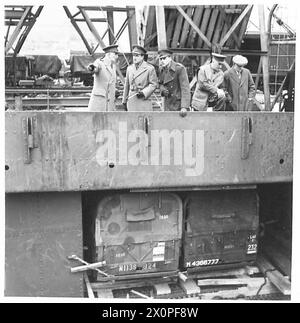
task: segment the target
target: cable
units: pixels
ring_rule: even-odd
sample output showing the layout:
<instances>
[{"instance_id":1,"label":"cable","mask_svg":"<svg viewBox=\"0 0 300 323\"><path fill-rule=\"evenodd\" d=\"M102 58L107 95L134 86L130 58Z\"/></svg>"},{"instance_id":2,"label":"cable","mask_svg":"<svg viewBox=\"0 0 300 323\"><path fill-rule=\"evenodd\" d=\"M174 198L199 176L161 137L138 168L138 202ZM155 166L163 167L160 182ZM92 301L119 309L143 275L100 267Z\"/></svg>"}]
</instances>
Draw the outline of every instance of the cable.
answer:
<instances>
[{"instance_id":1,"label":"cable","mask_svg":"<svg viewBox=\"0 0 300 323\"><path fill-rule=\"evenodd\" d=\"M264 282L259 288L256 294L256 296L258 296L263 287L267 284L267 279L266 274L269 272L275 271L277 269L273 268L271 269L269 269L265 271L263 275L264 275Z\"/></svg>"}]
</instances>

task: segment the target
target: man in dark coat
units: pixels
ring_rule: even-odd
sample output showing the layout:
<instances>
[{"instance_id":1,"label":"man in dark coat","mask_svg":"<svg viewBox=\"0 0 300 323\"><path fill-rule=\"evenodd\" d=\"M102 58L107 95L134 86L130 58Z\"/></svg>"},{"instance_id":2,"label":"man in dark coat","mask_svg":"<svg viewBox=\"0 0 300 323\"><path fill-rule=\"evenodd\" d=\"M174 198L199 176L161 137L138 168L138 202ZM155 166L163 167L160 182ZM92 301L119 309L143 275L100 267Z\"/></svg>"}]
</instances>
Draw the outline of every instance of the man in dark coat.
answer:
<instances>
[{"instance_id":1,"label":"man in dark coat","mask_svg":"<svg viewBox=\"0 0 300 323\"><path fill-rule=\"evenodd\" d=\"M157 77L154 66L148 63L145 59L147 56L147 51L143 47L138 45L134 45L132 51L133 59L133 63L127 69L122 102L126 106L128 111L153 111L152 107L152 103L150 97L157 87L158 83Z\"/></svg>"},{"instance_id":2,"label":"man in dark coat","mask_svg":"<svg viewBox=\"0 0 300 323\"><path fill-rule=\"evenodd\" d=\"M88 107L88 111L115 111L115 103L116 81L116 65L118 58L118 45L111 45L103 48L105 55L103 59L98 59L93 63L89 64L88 69L90 72L94 74L94 83Z\"/></svg>"},{"instance_id":3,"label":"man in dark coat","mask_svg":"<svg viewBox=\"0 0 300 323\"><path fill-rule=\"evenodd\" d=\"M247 58L241 55L237 55L233 57L233 66L229 70L224 73L224 85L225 89L228 93L232 100L231 104L234 111L243 111L252 110L251 106L253 105L253 101L255 96L255 85L253 79L249 70L243 67L248 63Z\"/></svg>"},{"instance_id":4,"label":"man in dark coat","mask_svg":"<svg viewBox=\"0 0 300 323\"><path fill-rule=\"evenodd\" d=\"M188 109L190 106L190 90L188 77L186 69L183 65L174 61L171 56L172 55L172 51L168 49L163 49L158 52L160 64L159 73L159 83L161 94L163 98L163 106L165 111L175 111L180 110L183 108Z\"/></svg>"}]
</instances>

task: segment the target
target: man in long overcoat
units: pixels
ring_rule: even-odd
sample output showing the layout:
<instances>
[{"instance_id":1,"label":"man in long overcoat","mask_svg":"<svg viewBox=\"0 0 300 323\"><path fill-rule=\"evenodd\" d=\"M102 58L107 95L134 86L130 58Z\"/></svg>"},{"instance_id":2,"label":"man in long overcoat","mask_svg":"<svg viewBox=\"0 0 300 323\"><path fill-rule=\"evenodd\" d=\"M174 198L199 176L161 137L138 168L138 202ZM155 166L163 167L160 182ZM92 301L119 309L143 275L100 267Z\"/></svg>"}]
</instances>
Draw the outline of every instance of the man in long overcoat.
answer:
<instances>
[{"instance_id":1,"label":"man in long overcoat","mask_svg":"<svg viewBox=\"0 0 300 323\"><path fill-rule=\"evenodd\" d=\"M255 94L255 85L253 79L249 70L243 67L243 66L247 65L248 61L246 57L239 55L233 56L233 66L229 70L224 73L224 83L225 89L231 97L232 101L231 105L234 111L247 111L249 106L249 102L253 101Z\"/></svg>"},{"instance_id":2,"label":"man in long overcoat","mask_svg":"<svg viewBox=\"0 0 300 323\"><path fill-rule=\"evenodd\" d=\"M225 93L223 89L224 74L222 70L223 63L226 57L219 52L213 52L211 55L211 59L209 63L202 65L199 69L197 77L197 82L195 90L192 99L192 107L197 111L207 111L207 108L210 107L215 111L221 111L225 110L226 102L226 97Z\"/></svg>"},{"instance_id":3,"label":"man in long overcoat","mask_svg":"<svg viewBox=\"0 0 300 323\"><path fill-rule=\"evenodd\" d=\"M88 66L88 70L94 74L94 83L88 107L88 111L115 111L115 103L116 81L116 65L118 57L118 45L110 45L102 49L105 53L104 58L95 60L96 61Z\"/></svg>"},{"instance_id":4,"label":"man in long overcoat","mask_svg":"<svg viewBox=\"0 0 300 323\"><path fill-rule=\"evenodd\" d=\"M127 111L153 111L152 106L152 102L150 97L157 87L158 83L157 77L154 66L150 64L146 61L147 57L147 51L143 47L138 45L134 45L132 50L133 60L133 64L127 67L122 103L127 106Z\"/></svg>"},{"instance_id":5,"label":"man in long overcoat","mask_svg":"<svg viewBox=\"0 0 300 323\"><path fill-rule=\"evenodd\" d=\"M180 110L184 108L188 109L190 105L190 90L188 77L186 69L183 65L174 61L171 56L172 55L172 51L168 49L163 49L158 52L160 64L159 73L159 85L161 93L163 100L163 106L165 111L176 111Z\"/></svg>"}]
</instances>

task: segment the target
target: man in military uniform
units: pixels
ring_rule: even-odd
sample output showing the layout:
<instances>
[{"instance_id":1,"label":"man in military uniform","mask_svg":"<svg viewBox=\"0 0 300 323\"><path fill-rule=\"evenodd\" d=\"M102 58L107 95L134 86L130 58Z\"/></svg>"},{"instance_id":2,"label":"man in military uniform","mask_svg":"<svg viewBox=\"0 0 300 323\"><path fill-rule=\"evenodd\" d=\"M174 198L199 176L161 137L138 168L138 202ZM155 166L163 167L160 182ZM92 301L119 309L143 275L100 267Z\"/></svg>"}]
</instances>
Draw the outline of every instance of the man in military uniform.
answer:
<instances>
[{"instance_id":1,"label":"man in military uniform","mask_svg":"<svg viewBox=\"0 0 300 323\"><path fill-rule=\"evenodd\" d=\"M127 69L122 102L127 108L128 111L152 111L152 103L150 99L151 95L158 86L158 82L157 77L154 66L148 63L147 62L147 51L143 47L138 45L134 45L132 51L133 59L133 63Z\"/></svg>"},{"instance_id":2,"label":"man in military uniform","mask_svg":"<svg viewBox=\"0 0 300 323\"><path fill-rule=\"evenodd\" d=\"M190 105L190 90L188 77L186 69L182 64L175 62L172 58L172 51L168 49L158 50L159 59L160 63L159 74L159 83L162 99L163 97L163 106L165 111L175 111L180 110L183 108L188 109Z\"/></svg>"},{"instance_id":3,"label":"man in military uniform","mask_svg":"<svg viewBox=\"0 0 300 323\"><path fill-rule=\"evenodd\" d=\"M224 74L222 70L223 63L226 57L225 55L222 55L220 51L212 52L211 57L210 63L202 65L199 70L198 75L196 87L192 99L192 107L197 111L207 111L208 108L211 108L215 111L224 111L226 106L226 97L225 92L222 88L224 79Z\"/></svg>"},{"instance_id":4,"label":"man in military uniform","mask_svg":"<svg viewBox=\"0 0 300 323\"><path fill-rule=\"evenodd\" d=\"M94 83L88 107L88 111L115 111L115 103L116 81L116 65L118 57L118 45L111 45L102 49L105 53L104 58L95 60L95 62L88 65L88 70L94 74Z\"/></svg>"},{"instance_id":5,"label":"man in military uniform","mask_svg":"<svg viewBox=\"0 0 300 323\"><path fill-rule=\"evenodd\" d=\"M228 92L232 99L232 107L234 111L244 111L251 110L255 109L256 105L252 103L255 96L255 85L250 71L244 67L248 62L247 58L241 55L237 55L233 57L233 66L229 70L224 73L224 84L225 88Z\"/></svg>"}]
</instances>

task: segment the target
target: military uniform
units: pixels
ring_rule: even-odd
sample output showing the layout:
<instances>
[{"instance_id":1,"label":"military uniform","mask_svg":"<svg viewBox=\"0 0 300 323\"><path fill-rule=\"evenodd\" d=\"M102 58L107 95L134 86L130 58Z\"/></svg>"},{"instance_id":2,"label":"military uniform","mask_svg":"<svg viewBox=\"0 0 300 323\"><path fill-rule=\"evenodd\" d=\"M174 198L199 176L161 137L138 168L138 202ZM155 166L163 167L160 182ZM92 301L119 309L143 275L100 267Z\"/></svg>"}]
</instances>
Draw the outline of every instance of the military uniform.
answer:
<instances>
[{"instance_id":1,"label":"military uniform","mask_svg":"<svg viewBox=\"0 0 300 323\"><path fill-rule=\"evenodd\" d=\"M210 64L201 66L198 73L198 77L196 86L195 91L192 98L192 107L199 111L206 111L209 103L208 101L215 102L215 110L222 109L222 106L226 104L223 99L217 100L217 90L223 85L224 75L223 70L216 71L212 69Z\"/></svg>"},{"instance_id":2,"label":"military uniform","mask_svg":"<svg viewBox=\"0 0 300 323\"><path fill-rule=\"evenodd\" d=\"M115 66L111 66L110 61L105 58L103 59L97 59L94 63L95 67L94 72L94 84L89 103L88 108L89 111L115 111L115 101L116 79L116 70Z\"/></svg>"},{"instance_id":3,"label":"military uniform","mask_svg":"<svg viewBox=\"0 0 300 323\"><path fill-rule=\"evenodd\" d=\"M163 97L163 105L165 111L174 111L179 110L182 108L189 108L190 104L190 93L189 82L186 70L183 65L172 60L169 67L160 68L159 73L159 84L162 95L167 90L168 95Z\"/></svg>"},{"instance_id":4,"label":"military uniform","mask_svg":"<svg viewBox=\"0 0 300 323\"><path fill-rule=\"evenodd\" d=\"M135 64L131 64L127 69L122 102L123 104L127 104L127 111L153 111L152 107L152 103L150 97L158 85L157 75L153 66L145 61L144 61L136 68ZM144 98L138 98L136 94L140 91L144 94Z\"/></svg>"}]
</instances>

